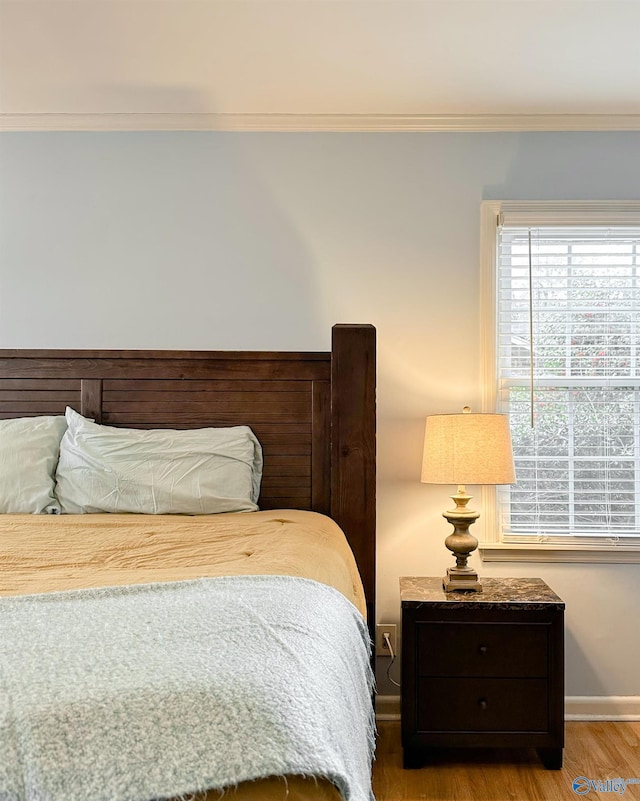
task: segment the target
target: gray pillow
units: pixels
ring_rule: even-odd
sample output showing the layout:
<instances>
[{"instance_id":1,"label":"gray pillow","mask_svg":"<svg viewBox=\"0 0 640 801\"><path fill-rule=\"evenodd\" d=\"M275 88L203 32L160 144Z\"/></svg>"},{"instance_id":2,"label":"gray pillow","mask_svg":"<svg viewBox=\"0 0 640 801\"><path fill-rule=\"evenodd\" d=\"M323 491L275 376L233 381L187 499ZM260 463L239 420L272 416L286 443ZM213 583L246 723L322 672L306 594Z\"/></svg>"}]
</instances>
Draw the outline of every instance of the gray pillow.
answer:
<instances>
[{"instance_id":1,"label":"gray pillow","mask_svg":"<svg viewBox=\"0 0 640 801\"><path fill-rule=\"evenodd\" d=\"M262 472L262 449L250 427L207 428L188 430L159 429L151 430L121 428L99 425L67 407L66 416L68 427L60 446L60 457L56 474L56 495L63 513L84 513L205 514L256 510Z\"/></svg>"},{"instance_id":2,"label":"gray pillow","mask_svg":"<svg viewBox=\"0 0 640 801\"><path fill-rule=\"evenodd\" d=\"M0 513L56 513L61 510L54 494L54 477L58 459L60 442L66 428L65 416L39 416L4 420L0 421Z\"/></svg>"}]
</instances>

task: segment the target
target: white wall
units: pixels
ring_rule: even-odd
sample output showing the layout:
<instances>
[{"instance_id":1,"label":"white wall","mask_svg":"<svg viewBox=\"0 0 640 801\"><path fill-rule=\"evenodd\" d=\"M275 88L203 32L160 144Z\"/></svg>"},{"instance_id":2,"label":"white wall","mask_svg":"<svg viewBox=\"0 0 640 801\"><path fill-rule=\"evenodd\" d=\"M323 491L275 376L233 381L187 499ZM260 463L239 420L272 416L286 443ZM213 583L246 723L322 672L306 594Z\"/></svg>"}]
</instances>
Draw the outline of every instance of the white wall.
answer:
<instances>
[{"instance_id":1,"label":"white wall","mask_svg":"<svg viewBox=\"0 0 640 801\"><path fill-rule=\"evenodd\" d=\"M440 514L447 501L442 489L419 484L419 470L425 414L458 411L465 403L480 409L479 326L479 208L482 199L640 199L640 134L443 134L7 133L0 135L0 347L329 349L330 325L335 322L371 322L378 327L379 620L399 620L399 575L440 575L452 559L442 543L449 528ZM635 621L640 602L640 565L482 565L474 559L482 575L542 576L567 603L567 695L640 696L640 644Z\"/></svg>"}]
</instances>

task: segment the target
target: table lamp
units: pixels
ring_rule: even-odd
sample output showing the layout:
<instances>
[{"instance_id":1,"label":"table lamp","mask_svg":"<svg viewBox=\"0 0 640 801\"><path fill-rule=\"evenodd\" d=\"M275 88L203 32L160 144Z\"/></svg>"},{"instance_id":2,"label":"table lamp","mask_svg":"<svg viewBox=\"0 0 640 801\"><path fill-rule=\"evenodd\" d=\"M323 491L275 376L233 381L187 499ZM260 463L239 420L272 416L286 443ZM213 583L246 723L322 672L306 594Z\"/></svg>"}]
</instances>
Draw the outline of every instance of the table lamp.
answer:
<instances>
[{"instance_id":1,"label":"table lamp","mask_svg":"<svg viewBox=\"0 0 640 801\"><path fill-rule=\"evenodd\" d=\"M469 555L477 548L478 540L469 531L469 526L479 517L479 513L466 507L472 497L466 493L465 484L482 485L510 484L515 482L515 475L508 418L502 414L471 413L470 407L464 407L462 414L440 414L427 416L426 423L421 481L425 483L450 484L458 485L457 493L450 496L455 503L455 508L443 512L443 516L453 525L454 531L445 539L445 545L456 556L456 566L448 568L442 583L446 592L461 590L482 591L482 586L478 579L478 574L467 563Z\"/></svg>"}]
</instances>

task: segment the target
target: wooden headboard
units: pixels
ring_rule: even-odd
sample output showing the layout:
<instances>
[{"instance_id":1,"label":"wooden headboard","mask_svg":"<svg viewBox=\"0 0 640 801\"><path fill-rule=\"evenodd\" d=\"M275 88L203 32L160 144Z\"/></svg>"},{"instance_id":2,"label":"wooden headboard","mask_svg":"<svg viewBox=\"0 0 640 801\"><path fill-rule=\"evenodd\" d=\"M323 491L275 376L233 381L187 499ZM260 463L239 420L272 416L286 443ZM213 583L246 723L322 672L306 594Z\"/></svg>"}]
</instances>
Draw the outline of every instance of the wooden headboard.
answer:
<instances>
[{"instance_id":1,"label":"wooden headboard","mask_svg":"<svg viewBox=\"0 0 640 801\"><path fill-rule=\"evenodd\" d=\"M67 405L102 424L138 428L188 428L245 424L251 427L263 445L264 471L259 506L263 509L285 508L308 509L330 515L344 530L357 561L366 594L370 628L375 624L375 329L369 325L335 325L332 330L332 352L41 350L0 350L0 419L49 414L63 414Z\"/></svg>"}]
</instances>

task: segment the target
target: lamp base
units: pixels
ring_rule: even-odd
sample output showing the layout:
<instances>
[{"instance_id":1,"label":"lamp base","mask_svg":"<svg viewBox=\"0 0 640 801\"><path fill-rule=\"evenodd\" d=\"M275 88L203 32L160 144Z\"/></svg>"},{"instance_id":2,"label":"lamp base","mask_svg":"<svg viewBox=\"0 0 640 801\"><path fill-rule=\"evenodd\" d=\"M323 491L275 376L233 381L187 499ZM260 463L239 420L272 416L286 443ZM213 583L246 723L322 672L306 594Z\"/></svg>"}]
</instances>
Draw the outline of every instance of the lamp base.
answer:
<instances>
[{"instance_id":1,"label":"lamp base","mask_svg":"<svg viewBox=\"0 0 640 801\"><path fill-rule=\"evenodd\" d=\"M469 591L482 592L482 586L479 581L477 572L468 566L468 557L477 548L478 540L469 530L470 525L480 516L478 512L467 509L467 504L471 497L467 494L464 485L459 485L457 495L451 496L457 507L442 514L453 525L454 531L445 539L445 544L456 558L456 566L448 568L446 575L443 579L443 587L445 592L458 591Z\"/></svg>"},{"instance_id":2,"label":"lamp base","mask_svg":"<svg viewBox=\"0 0 640 801\"><path fill-rule=\"evenodd\" d=\"M468 591L483 592L482 585L479 581L477 572L471 570L459 571L455 568L447 568L445 577L443 577L443 588L445 592L458 591Z\"/></svg>"}]
</instances>

